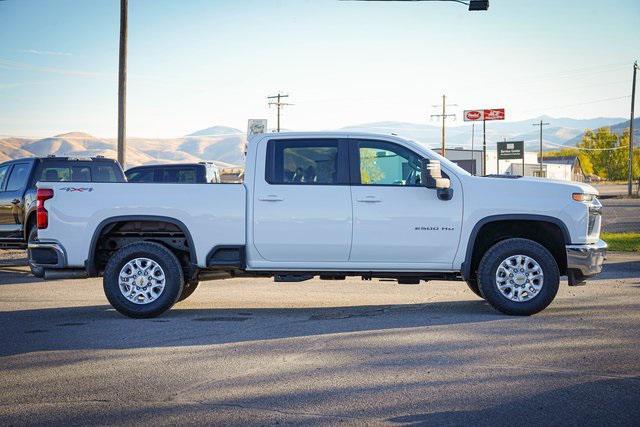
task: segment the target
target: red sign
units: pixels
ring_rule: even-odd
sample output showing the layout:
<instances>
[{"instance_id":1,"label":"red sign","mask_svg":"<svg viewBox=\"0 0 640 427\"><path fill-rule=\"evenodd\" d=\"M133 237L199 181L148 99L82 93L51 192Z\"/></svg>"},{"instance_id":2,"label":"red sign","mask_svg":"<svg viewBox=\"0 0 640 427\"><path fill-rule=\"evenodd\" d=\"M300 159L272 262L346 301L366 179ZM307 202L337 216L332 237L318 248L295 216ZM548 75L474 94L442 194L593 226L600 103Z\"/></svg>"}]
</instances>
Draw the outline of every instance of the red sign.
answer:
<instances>
[{"instance_id":1,"label":"red sign","mask_svg":"<svg viewBox=\"0 0 640 427\"><path fill-rule=\"evenodd\" d=\"M465 110L463 114L464 118L464 121L479 121L483 120L487 121L492 120L505 120L505 109L492 109L470 110Z\"/></svg>"},{"instance_id":2,"label":"red sign","mask_svg":"<svg viewBox=\"0 0 640 427\"><path fill-rule=\"evenodd\" d=\"M463 114L464 118L464 121L473 121L482 120L484 115L483 110L465 110Z\"/></svg>"}]
</instances>

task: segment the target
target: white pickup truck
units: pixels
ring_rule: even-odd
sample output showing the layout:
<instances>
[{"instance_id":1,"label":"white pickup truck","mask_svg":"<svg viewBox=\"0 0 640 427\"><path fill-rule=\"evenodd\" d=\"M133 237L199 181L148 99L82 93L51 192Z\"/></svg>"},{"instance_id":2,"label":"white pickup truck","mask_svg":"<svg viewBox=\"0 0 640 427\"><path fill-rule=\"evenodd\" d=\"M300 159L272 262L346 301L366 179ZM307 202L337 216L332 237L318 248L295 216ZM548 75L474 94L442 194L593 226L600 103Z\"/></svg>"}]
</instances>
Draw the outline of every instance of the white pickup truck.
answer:
<instances>
[{"instance_id":1,"label":"white pickup truck","mask_svg":"<svg viewBox=\"0 0 640 427\"><path fill-rule=\"evenodd\" d=\"M37 200L38 241L29 244L31 264L44 268L44 278L103 276L105 295L116 310L131 317L156 317L192 293L201 280L239 276L273 276L276 281L301 281L317 276L331 281L351 276L397 279L398 283L412 284L425 280L464 280L474 293L505 314L530 315L548 307L557 293L560 276L567 275L569 285L578 285L601 270L607 244L600 239L601 209L596 190L589 185L521 177L476 177L418 143L395 136L353 133L282 133L257 136L248 145L244 184L75 183L38 183Z\"/></svg>"}]
</instances>

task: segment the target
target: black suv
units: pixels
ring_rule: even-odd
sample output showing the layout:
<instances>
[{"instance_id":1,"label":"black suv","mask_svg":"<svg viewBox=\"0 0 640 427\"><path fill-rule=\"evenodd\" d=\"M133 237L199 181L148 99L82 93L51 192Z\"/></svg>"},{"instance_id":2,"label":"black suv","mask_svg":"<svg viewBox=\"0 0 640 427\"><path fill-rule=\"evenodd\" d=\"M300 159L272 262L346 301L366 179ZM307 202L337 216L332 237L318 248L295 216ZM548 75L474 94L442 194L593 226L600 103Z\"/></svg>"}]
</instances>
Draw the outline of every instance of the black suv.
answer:
<instances>
[{"instance_id":1,"label":"black suv","mask_svg":"<svg viewBox=\"0 0 640 427\"><path fill-rule=\"evenodd\" d=\"M149 165L134 167L129 169L125 172L128 182L139 183L220 183L221 180L219 168L212 162L199 162L201 163L183 164L167 164Z\"/></svg>"},{"instance_id":2,"label":"black suv","mask_svg":"<svg viewBox=\"0 0 640 427\"><path fill-rule=\"evenodd\" d=\"M0 164L0 248L10 248L25 249L28 241L35 239L37 235L36 218L36 182L59 182L63 181L86 182L126 182L122 168L117 161L101 157L88 158L54 157L26 158L9 161Z\"/></svg>"}]
</instances>

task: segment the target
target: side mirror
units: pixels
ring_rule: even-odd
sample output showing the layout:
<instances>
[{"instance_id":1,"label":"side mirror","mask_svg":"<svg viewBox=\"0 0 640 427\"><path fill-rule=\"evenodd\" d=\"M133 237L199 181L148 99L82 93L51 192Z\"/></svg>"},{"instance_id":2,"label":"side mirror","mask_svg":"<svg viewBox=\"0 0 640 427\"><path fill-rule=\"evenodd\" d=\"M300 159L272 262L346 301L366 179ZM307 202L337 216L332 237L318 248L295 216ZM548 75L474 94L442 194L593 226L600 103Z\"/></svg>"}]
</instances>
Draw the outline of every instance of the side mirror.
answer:
<instances>
[{"instance_id":1,"label":"side mirror","mask_svg":"<svg viewBox=\"0 0 640 427\"><path fill-rule=\"evenodd\" d=\"M440 160L425 159L421 159L421 183L427 188L436 189L439 200L450 200L453 196L453 189L450 188L451 184L449 179L442 177Z\"/></svg>"},{"instance_id":2,"label":"side mirror","mask_svg":"<svg viewBox=\"0 0 640 427\"><path fill-rule=\"evenodd\" d=\"M450 188L450 179L442 177L440 161L439 160L423 159L421 161L421 181L424 186L431 189L446 189Z\"/></svg>"}]
</instances>

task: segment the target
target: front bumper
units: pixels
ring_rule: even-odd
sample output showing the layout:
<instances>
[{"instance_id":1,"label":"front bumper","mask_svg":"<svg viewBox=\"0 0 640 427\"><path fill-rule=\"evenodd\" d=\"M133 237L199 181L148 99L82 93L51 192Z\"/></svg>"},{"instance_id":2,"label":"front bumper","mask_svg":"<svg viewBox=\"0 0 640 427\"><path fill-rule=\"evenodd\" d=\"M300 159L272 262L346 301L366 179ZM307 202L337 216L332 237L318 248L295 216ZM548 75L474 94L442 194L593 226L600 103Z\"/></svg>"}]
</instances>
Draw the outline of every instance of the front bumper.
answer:
<instances>
[{"instance_id":1,"label":"front bumper","mask_svg":"<svg viewBox=\"0 0 640 427\"><path fill-rule=\"evenodd\" d=\"M576 245L566 245L567 263L567 268L569 277L571 283L572 275L579 283L586 278L591 277L601 272L608 246L602 239L597 242L592 244Z\"/></svg>"}]
</instances>

